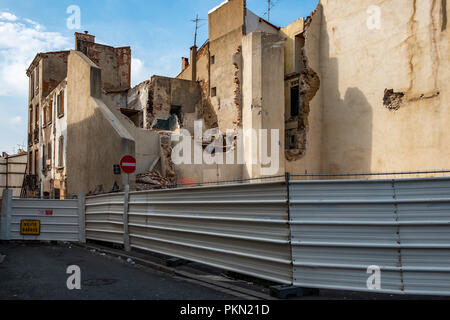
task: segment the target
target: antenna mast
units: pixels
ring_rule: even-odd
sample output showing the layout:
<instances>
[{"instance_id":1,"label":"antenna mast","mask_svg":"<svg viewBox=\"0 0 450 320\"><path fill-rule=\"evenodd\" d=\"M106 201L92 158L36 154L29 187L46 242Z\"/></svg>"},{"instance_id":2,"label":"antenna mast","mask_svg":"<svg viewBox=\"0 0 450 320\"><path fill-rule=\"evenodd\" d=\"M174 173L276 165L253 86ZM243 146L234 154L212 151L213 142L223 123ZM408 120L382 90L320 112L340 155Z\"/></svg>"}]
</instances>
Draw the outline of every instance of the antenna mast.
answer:
<instances>
[{"instance_id":1,"label":"antenna mast","mask_svg":"<svg viewBox=\"0 0 450 320\"><path fill-rule=\"evenodd\" d=\"M270 23L270 19L271 5L271 0L268 0L268 20Z\"/></svg>"}]
</instances>

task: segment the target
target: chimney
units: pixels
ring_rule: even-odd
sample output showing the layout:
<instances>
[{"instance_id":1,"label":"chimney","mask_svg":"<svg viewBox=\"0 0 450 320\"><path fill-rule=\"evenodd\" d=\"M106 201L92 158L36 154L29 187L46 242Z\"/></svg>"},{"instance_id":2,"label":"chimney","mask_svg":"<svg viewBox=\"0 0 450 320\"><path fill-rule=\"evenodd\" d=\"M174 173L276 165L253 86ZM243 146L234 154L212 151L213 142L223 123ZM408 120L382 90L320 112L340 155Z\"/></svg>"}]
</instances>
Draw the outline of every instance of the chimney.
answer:
<instances>
[{"instance_id":1,"label":"chimney","mask_svg":"<svg viewBox=\"0 0 450 320\"><path fill-rule=\"evenodd\" d=\"M184 71L189 65L189 59L184 57L182 57L182 71Z\"/></svg>"},{"instance_id":2,"label":"chimney","mask_svg":"<svg viewBox=\"0 0 450 320\"><path fill-rule=\"evenodd\" d=\"M95 43L95 37L94 35L90 35L88 31L83 32L85 33L80 33L76 32L75 35L75 50L79 51L80 49L80 42L84 42Z\"/></svg>"},{"instance_id":3,"label":"chimney","mask_svg":"<svg viewBox=\"0 0 450 320\"><path fill-rule=\"evenodd\" d=\"M190 48L190 57L192 68L192 75L191 80L193 81L197 81L197 48L195 45Z\"/></svg>"}]
</instances>

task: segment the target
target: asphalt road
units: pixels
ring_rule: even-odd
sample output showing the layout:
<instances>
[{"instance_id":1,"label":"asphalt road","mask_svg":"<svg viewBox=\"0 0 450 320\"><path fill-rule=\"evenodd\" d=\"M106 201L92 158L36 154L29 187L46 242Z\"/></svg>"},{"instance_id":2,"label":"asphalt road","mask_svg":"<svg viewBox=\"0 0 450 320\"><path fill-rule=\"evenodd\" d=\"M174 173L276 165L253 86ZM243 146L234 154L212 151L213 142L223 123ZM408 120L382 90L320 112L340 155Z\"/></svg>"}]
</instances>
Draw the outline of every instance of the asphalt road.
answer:
<instances>
[{"instance_id":1,"label":"asphalt road","mask_svg":"<svg viewBox=\"0 0 450 320\"><path fill-rule=\"evenodd\" d=\"M118 258L103 256L75 246L47 245L0 244L0 254L6 256L2 263L0 258L0 300L229 300L238 298L167 274L147 268L131 264ZM68 290L66 283L70 275L66 273L67 267L75 264L81 268L81 290Z\"/></svg>"}]
</instances>

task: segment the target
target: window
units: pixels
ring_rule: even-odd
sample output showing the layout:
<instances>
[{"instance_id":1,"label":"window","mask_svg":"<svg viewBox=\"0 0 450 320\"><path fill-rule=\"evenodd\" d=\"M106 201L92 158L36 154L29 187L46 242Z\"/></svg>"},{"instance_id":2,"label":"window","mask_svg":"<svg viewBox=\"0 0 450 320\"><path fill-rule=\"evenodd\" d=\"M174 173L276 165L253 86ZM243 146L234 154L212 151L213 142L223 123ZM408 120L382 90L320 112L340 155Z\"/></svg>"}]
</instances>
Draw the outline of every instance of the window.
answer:
<instances>
[{"instance_id":1,"label":"window","mask_svg":"<svg viewBox=\"0 0 450 320\"><path fill-rule=\"evenodd\" d=\"M40 72L39 67L39 65L38 65L35 70L36 75L35 76L35 86L37 92L39 89L40 75L39 70Z\"/></svg>"},{"instance_id":2,"label":"window","mask_svg":"<svg viewBox=\"0 0 450 320\"><path fill-rule=\"evenodd\" d=\"M42 150L42 170L44 171L46 167L46 147L47 146L43 145Z\"/></svg>"},{"instance_id":3,"label":"window","mask_svg":"<svg viewBox=\"0 0 450 320\"><path fill-rule=\"evenodd\" d=\"M52 153L52 146L51 142L48 143L47 152L48 150L47 155L47 161L48 159L47 163L48 161L50 166L51 165Z\"/></svg>"},{"instance_id":4,"label":"window","mask_svg":"<svg viewBox=\"0 0 450 320\"><path fill-rule=\"evenodd\" d=\"M36 106L35 115L35 129L39 128L39 105Z\"/></svg>"},{"instance_id":5,"label":"window","mask_svg":"<svg viewBox=\"0 0 450 320\"><path fill-rule=\"evenodd\" d=\"M47 105L45 108L44 106L43 113L43 126L47 125L48 116L47 112L48 108Z\"/></svg>"},{"instance_id":6,"label":"window","mask_svg":"<svg viewBox=\"0 0 450 320\"><path fill-rule=\"evenodd\" d=\"M217 94L217 88L215 87L211 89L211 97L215 97Z\"/></svg>"},{"instance_id":7,"label":"window","mask_svg":"<svg viewBox=\"0 0 450 320\"><path fill-rule=\"evenodd\" d=\"M64 165L64 137L62 136L60 136L59 141L58 163L58 167L62 168Z\"/></svg>"},{"instance_id":8,"label":"window","mask_svg":"<svg viewBox=\"0 0 450 320\"><path fill-rule=\"evenodd\" d=\"M34 168L34 174L37 175L38 175L38 170L39 164L38 166L39 156L39 151L37 150L35 150Z\"/></svg>"},{"instance_id":9,"label":"window","mask_svg":"<svg viewBox=\"0 0 450 320\"><path fill-rule=\"evenodd\" d=\"M34 80L35 82L34 72L32 72L30 78L30 82L31 98L34 98L35 93Z\"/></svg>"},{"instance_id":10,"label":"window","mask_svg":"<svg viewBox=\"0 0 450 320\"><path fill-rule=\"evenodd\" d=\"M48 123L51 123L53 119L53 100L51 100L49 105L48 114Z\"/></svg>"},{"instance_id":11,"label":"window","mask_svg":"<svg viewBox=\"0 0 450 320\"><path fill-rule=\"evenodd\" d=\"M291 117L294 117L299 116L300 110L300 94L299 87L298 85L296 86L291 87Z\"/></svg>"},{"instance_id":12,"label":"window","mask_svg":"<svg viewBox=\"0 0 450 320\"><path fill-rule=\"evenodd\" d=\"M30 134L33 128L33 109L31 105L30 104L29 113L29 128Z\"/></svg>"},{"instance_id":13,"label":"window","mask_svg":"<svg viewBox=\"0 0 450 320\"><path fill-rule=\"evenodd\" d=\"M57 101L57 106L58 116L60 117L64 116L64 91L62 91L58 94Z\"/></svg>"},{"instance_id":14,"label":"window","mask_svg":"<svg viewBox=\"0 0 450 320\"><path fill-rule=\"evenodd\" d=\"M215 56L211 56L210 61L211 66L213 64L215 64Z\"/></svg>"}]
</instances>

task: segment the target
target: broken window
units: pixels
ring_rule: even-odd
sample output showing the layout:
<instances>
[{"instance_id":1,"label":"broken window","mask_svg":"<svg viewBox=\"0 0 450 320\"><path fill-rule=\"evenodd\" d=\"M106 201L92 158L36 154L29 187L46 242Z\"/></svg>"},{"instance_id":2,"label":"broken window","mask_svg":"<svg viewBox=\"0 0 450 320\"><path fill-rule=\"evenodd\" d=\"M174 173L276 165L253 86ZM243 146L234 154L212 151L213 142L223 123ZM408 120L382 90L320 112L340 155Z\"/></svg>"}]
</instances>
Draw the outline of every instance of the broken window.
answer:
<instances>
[{"instance_id":1,"label":"broken window","mask_svg":"<svg viewBox=\"0 0 450 320\"><path fill-rule=\"evenodd\" d=\"M211 65L214 64L215 64L215 56L213 56L215 55L211 56Z\"/></svg>"},{"instance_id":2,"label":"broken window","mask_svg":"<svg viewBox=\"0 0 450 320\"><path fill-rule=\"evenodd\" d=\"M60 189L56 188L54 190L55 196L55 198L56 200L60 200L61 197L60 193Z\"/></svg>"},{"instance_id":3,"label":"broken window","mask_svg":"<svg viewBox=\"0 0 450 320\"><path fill-rule=\"evenodd\" d=\"M299 85L297 85L292 87L291 88L291 95L290 93L291 99L291 117L295 117L299 116L300 110L300 94Z\"/></svg>"},{"instance_id":4,"label":"broken window","mask_svg":"<svg viewBox=\"0 0 450 320\"><path fill-rule=\"evenodd\" d=\"M217 94L217 88L215 87L214 86L211 90L211 97L215 97Z\"/></svg>"}]
</instances>

